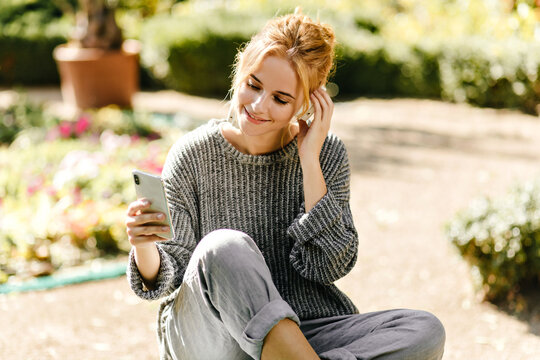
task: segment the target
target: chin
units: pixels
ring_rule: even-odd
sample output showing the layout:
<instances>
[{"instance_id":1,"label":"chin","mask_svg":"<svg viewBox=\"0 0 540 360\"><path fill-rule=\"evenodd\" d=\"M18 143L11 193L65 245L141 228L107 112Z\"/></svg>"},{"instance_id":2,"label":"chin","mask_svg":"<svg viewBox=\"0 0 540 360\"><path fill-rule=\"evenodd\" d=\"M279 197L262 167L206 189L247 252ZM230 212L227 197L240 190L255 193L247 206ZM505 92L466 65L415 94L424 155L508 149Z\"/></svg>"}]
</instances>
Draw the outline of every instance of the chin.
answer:
<instances>
[{"instance_id":1,"label":"chin","mask_svg":"<svg viewBox=\"0 0 540 360\"><path fill-rule=\"evenodd\" d=\"M247 119L243 119L241 118L238 122L238 126L241 131L244 135L251 136L255 136L264 134L266 132L265 129L261 129L255 125L255 126L248 122Z\"/></svg>"}]
</instances>

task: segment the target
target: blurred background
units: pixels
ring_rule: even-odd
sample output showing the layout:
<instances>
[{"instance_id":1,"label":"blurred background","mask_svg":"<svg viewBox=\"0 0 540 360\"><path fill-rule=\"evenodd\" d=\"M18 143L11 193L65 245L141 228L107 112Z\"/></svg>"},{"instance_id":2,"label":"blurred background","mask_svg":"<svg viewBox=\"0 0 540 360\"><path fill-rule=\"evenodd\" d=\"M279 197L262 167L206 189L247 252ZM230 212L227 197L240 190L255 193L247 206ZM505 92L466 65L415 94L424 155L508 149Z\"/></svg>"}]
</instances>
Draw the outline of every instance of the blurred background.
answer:
<instances>
[{"instance_id":1,"label":"blurred background","mask_svg":"<svg viewBox=\"0 0 540 360\"><path fill-rule=\"evenodd\" d=\"M351 151L353 171L371 176L366 164L377 168L376 161L390 161L369 148L377 137L389 139L406 133L403 124L382 117L380 126L365 127L371 104L400 107L400 113L418 114L414 140L401 138L399 145L414 156L413 147L403 145L408 141L427 149L461 146L465 154L473 148L478 129L483 128L485 139L511 139L514 158L538 161L540 94L540 0L337 0L331 1L249 0L1 0L0 5L0 293L10 293L124 274L129 247L124 224L126 207L135 197L130 171L134 168L160 174L169 147L179 136L208 120L207 114L219 113L226 105L233 60L238 49L273 16L292 12L299 4L305 14L334 26L338 42L336 68L330 80L335 95L337 117L347 118L345 129L365 126L354 139L346 136L357 132L341 130ZM443 210L445 227L437 230L467 264L474 295L466 296L494 302L513 314L523 314L536 335L522 355L538 349L540 312L523 293L540 285L540 182L531 175L538 166L530 162L517 183L503 197L503 182L494 196L477 199L481 188L494 179L484 173L475 190L461 193L467 201L451 203L453 212ZM428 113L435 102L445 104L436 109L448 114L441 127L453 136L437 138L428 130L438 122L421 116ZM369 214L383 229L400 220L398 212L377 208ZM475 136L459 138L466 122ZM491 143L501 159L510 155ZM358 98L372 101L352 109ZM466 105L470 112L462 112L452 103ZM464 160L452 167L475 167ZM455 350L452 358L469 358ZM345 281L343 285L353 289L355 283ZM485 113L490 119L477 122ZM399 99L414 99L414 105Z\"/></svg>"}]
</instances>

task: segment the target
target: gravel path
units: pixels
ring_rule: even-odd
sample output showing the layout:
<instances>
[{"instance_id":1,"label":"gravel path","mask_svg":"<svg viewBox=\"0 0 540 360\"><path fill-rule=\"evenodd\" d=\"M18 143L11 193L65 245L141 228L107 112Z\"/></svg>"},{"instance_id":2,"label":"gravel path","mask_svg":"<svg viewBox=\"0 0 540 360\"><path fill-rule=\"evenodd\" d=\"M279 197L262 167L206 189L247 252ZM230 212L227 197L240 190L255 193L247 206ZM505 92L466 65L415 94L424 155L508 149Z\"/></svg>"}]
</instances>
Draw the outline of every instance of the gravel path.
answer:
<instances>
[{"instance_id":1,"label":"gravel path","mask_svg":"<svg viewBox=\"0 0 540 360\"><path fill-rule=\"evenodd\" d=\"M351 204L360 238L360 250L357 265L349 275L339 281L338 285L351 297L362 312L404 307L429 310L441 319L447 331L445 359L540 359L540 303L533 304L527 317L519 320L490 304L480 302L474 294L467 266L443 237L442 226L453 214L479 195L500 196L514 183L528 180L540 174L540 118L514 112L485 109L426 100L360 100L336 104L332 130L344 140L348 148L353 171ZM48 291L0 296L0 349L2 359L157 359L157 346L154 329L158 303L141 302L128 288L125 276L117 279L71 286ZM135 107L184 111L203 117L224 114L224 106L218 101L191 97L168 91L155 94L140 93L135 100ZM57 90L30 90L30 95L42 99L58 100Z\"/></svg>"}]
</instances>

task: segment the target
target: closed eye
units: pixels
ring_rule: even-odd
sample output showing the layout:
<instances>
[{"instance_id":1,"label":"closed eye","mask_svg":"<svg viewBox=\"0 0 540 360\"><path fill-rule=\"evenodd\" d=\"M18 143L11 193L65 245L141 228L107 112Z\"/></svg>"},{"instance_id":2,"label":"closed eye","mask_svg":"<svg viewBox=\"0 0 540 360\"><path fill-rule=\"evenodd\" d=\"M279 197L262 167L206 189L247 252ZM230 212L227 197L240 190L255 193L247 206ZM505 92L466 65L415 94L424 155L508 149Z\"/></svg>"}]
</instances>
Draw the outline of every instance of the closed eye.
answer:
<instances>
[{"instance_id":1,"label":"closed eye","mask_svg":"<svg viewBox=\"0 0 540 360\"><path fill-rule=\"evenodd\" d=\"M252 83L248 81L247 85L251 88L255 90L260 90L260 88Z\"/></svg>"},{"instance_id":2,"label":"closed eye","mask_svg":"<svg viewBox=\"0 0 540 360\"><path fill-rule=\"evenodd\" d=\"M274 99L277 103L283 105L288 104L288 101L285 101L280 98L276 96L275 95Z\"/></svg>"},{"instance_id":3,"label":"closed eye","mask_svg":"<svg viewBox=\"0 0 540 360\"><path fill-rule=\"evenodd\" d=\"M254 90L255 91L260 91L261 89L260 87L256 85L250 80L248 80L247 83L248 87ZM279 104L281 105L285 105L289 103L288 101L282 99L278 96L274 96L274 101Z\"/></svg>"}]
</instances>

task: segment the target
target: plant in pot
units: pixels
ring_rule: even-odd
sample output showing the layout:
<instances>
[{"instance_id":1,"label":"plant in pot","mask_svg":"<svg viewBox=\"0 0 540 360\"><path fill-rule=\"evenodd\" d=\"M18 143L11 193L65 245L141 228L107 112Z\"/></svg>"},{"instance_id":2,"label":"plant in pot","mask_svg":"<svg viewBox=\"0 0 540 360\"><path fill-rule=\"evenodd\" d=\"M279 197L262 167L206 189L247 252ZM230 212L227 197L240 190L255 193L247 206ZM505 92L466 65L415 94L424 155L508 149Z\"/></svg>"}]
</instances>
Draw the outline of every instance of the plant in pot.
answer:
<instances>
[{"instance_id":1,"label":"plant in pot","mask_svg":"<svg viewBox=\"0 0 540 360\"><path fill-rule=\"evenodd\" d=\"M115 3L110 0L79 0L79 5L76 13L67 0L55 0L61 3L63 8L75 14L76 26L69 42L55 48L52 55L57 63L61 81L61 90L64 101L71 103L82 109L100 107L113 104L123 107L130 107L133 94L139 89L139 58L140 44L135 40L124 40L120 29L116 22L115 15Z\"/></svg>"}]
</instances>

